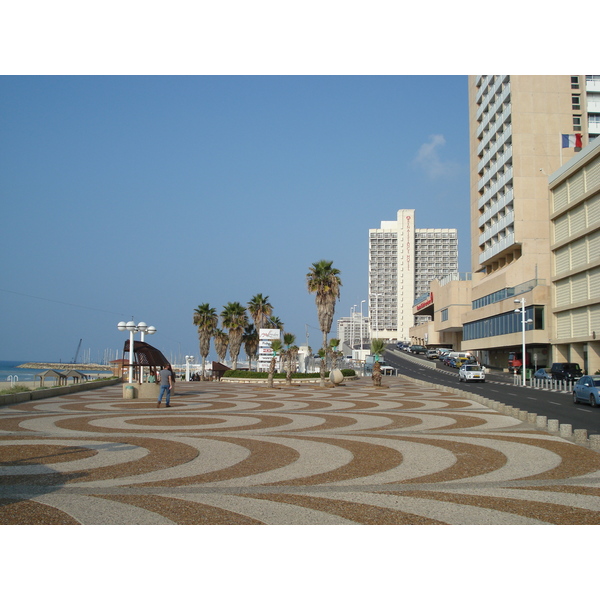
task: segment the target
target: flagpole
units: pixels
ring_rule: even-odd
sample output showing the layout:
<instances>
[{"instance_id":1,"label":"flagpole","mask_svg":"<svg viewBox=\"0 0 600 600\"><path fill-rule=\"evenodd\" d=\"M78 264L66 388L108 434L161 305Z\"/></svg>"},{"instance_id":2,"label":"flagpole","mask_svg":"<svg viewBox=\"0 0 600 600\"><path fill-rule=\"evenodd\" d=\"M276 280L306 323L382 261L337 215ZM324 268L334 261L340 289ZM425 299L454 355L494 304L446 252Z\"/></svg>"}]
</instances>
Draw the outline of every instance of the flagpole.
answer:
<instances>
[{"instance_id":1,"label":"flagpole","mask_svg":"<svg viewBox=\"0 0 600 600\"><path fill-rule=\"evenodd\" d=\"M560 165L562 168L562 157L563 159L562 152L562 134L559 134L559 140L560 158Z\"/></svg>"}]
</instances>

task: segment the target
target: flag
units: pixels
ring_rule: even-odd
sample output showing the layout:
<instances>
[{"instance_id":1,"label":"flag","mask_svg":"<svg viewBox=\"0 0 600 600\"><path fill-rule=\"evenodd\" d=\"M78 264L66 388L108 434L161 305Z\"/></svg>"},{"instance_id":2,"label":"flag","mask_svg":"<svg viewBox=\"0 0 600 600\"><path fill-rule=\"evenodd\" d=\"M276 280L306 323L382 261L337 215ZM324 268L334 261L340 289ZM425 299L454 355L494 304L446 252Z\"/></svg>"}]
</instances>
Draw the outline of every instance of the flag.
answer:
<instances>
[{"instance_id":1,"label":"flag","mask_svg":"<svg viewBox=\"0 0 600 600\"><path fill-rule=\"evenodd\" d=\"M574 134L570 135L566 134L561 134L562 140L562 148L582 148L582 134Z\"/></svg>"}]
</instances>

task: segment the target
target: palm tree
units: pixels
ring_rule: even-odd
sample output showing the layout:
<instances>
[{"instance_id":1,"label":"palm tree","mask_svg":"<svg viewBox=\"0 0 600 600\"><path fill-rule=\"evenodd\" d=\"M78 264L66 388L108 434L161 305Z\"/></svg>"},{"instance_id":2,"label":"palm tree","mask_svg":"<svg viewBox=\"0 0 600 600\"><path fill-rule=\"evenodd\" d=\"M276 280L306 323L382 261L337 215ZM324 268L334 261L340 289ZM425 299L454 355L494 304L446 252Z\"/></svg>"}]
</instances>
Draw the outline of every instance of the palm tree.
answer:
<instances>
[{"instance_id":1,"label":"palm tree","mask_svg":"<svg viewBox=\"0 0 600 600\"><path fill-rule=\"evenodd\" d=\"M245 328L243 337L243 341L246 354L248 358L249 364L249 371L251 371L251 363L252 357L256 357L259 344L259 335L256 330L254 325L250 324Z\"/></svg>"},{"instance_id":2,"label":"palm tree","mask_svg":"<svg viewBox=\"0 0 600 600\"><path fill-rule=\"evenodd\" d=\"M339 276L340 272L338 269L332 267L332 261L321 260L321 261L313 263L307 275L308 293L316 293L316 303L320 328L323 334L323 349L327 349L327 335L331 329L335 308L335 304L340 295L341 280Z\"/></svg>"},{"instance_id":3,"label":"palm tree","mask_svg":"<svg viewBox=\"0 0 600 600\"><path fill-rule=\"evenodd\" d=\"M286 381L287 385L291 385L292 361L292 357L293 353L291 348L295 341L295 335L290 333L284 333L283 342L286 347L284 354L284 361L286 373Z\"/></svg>"},{"instance_id":4,"label":"palm tree","mask_svg":"<svg viewBox=\"0 0 600 600\"><path fill-rule=\"evenodd\" d=\"M248 324L248 321L245 309L239 302L231 302L224 306L221 315L223 327L228 328L229 342L229 350L233 365L232 366L233 370L237 370L237 361L242 342L243 335L245 328Z\"/></svg>"},{"instance_id":5,"label":"palm tree","mask_svg":"<svg viewBox=\"0 0 600 600\"><path fill-rule=\"evenodd\" d=\"M214 338L215 350L219 358L220 362L224 364L225 362L227 352L229 343L229 337L226 332L219 329L215 329L213 336Z\"/></svg>"},{"instance_id":6,"label":"palm tree","mask_svg":"<svg viewBox=\"0 0 600 600\"><path fill-rule=\"evenodd\" d=\"M376 362L380 361L379 360L379 355L382 355L385 349L385 343L383 339L374 338L371 343L371 353L374 357Z\"/></svg>"},{"instance_id":7,"label":"palm tree","mask_svg":"<svg viewBox=\"0 0 600 600\"><path fill-rule=\"evenodd\" d=\"M327 354L325 349L321 348L318 352L320 359L320 386L325 388L325 382L326 362L326 356Z\"/></svg>"},{"instance_id":8,"label":"palm tree","mask_svg":"<svg viewBox=\"0 0 600 600\"><path fill-rule=\"evenodd\" d=\"M273 356L270 363L268 378L268 387L273 388L273 376L275 368L277 357L277 353L281 353L283 346L281 340L273 340L271 343L271 348L273 351Z\"/></svg>"},{"instance_id":9,"label":"palm tree","mask_svg":"<svg viewBox=\"0 0 600 600\"><path fill-rule=\"evenodd\" d=\"M218 316L215 309L207 303L199 305L195 310L193 317L193 323L198 329L200 352L202 359L202 378L204 381L205 375L205 362L210 350L210 341L218 324Z\"/></svg>"},{"instance_id":10,"label":"palm tree","mask_svg":"<svg viewBox=\"0 0 600 600\"><path fill-rule=\"evenodd\" d=\"M284 330L284 324L279 317L275 316L273 316L268 319L268 325L274 329L278 329L282 331Z\"/></svg>"},{"instance_id":11,"label":"palm tree","mask_svg":"<svg viewBox=\"0 0 600 600\"><path fill-rule=\"evenodd\" d=\"M337 369L337 362L342 353L337 351L337 349L340 344L340 339L332 338L329 343L329 348L332 359L331 370Z\"/></svg>"},{"instance_id":12,"label":"palm tree","mask_svg":"<svg viewBox=\"0 0 600 600\"><path fill-rule=\"evenodd\" d=\"M254 323L257 333L262 328L266 328L269 321L269 317L272 315L273 307L268 301L269 296L264 296L261 294L257 294L252 297L248 304L248 311Z\"/></svg>"}]
</instances>

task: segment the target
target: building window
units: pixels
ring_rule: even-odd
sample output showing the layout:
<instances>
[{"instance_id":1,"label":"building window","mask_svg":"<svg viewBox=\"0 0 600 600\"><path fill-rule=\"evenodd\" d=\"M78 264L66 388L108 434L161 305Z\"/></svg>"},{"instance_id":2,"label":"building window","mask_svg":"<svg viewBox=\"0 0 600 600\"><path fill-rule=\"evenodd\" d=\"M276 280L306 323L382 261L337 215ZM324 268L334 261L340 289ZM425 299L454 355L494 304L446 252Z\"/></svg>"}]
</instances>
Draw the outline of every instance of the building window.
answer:
<instances>
[{"instance_id":1,"label":"building window","mask_svg":"<svg viewBox=\"0 0 600 600\"><path fill-rule=\"evenodd\" d=\"M465 323L463 329L463 340L471 340L515 333L522 331L521 315L513 311L469 323ZM544 330L544 307L538 306L526 307L526 319L532 319L533 323L526 324L526 330L540 329Z\"/></svg>"},{"instance_id":2,"label":"building window","mask_svg":"<svg viewBox=\"0 0 600 600\"><path fill-rule=\"evenodd\" d=\"M572 97L572 109L575 110L580 110L581 108L580 99L580 95L578 94L573 94Z\"/></svg>"},{"instance_id":3,"label":"building window","mask_svg":"<svg viewBox=\"0 0 600 600\"><path fill-rule=\"evenodd\" d=\"M448 319L448 309L443 309L441 312L441 321L447 321Z\"/></svg>"},{"instance_id":4,"label":"building window","mask_svg":"<svg viewBox=\"0 0 600 600\"><path fill-rule=\"evenodd\" d=\"M571 89L579 89L579 77L577 76L571 76Z\"/></svg>"},{"instance_id":5,"label":"building window","mask_svg":"<svg viewBox=\"0 0 600 600\"><path fill-rule=\"evenodd\" d=\"M581 115L574 115L573 118L573 127L574 131L580 131L582 130L581 125Z\"/></svg>"}]
</instances>

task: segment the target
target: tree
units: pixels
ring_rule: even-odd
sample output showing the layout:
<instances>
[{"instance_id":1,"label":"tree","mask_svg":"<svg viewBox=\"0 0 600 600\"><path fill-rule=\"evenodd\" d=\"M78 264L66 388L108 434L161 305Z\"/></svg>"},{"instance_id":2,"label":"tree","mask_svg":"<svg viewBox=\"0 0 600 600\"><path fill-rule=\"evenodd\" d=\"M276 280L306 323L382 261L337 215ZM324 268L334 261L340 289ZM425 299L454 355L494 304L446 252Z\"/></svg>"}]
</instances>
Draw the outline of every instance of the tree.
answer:
<instances>
[{"instance_id":1,"label":"tree","mask_svg":"<svg viewBox=\"0 0 600 600\"><path fill-rule=\"evenodd\" d=\"M375 361L378 362L379 360L379 355L382 355L385 349L385 343L383 339L374 338L371 343L371 354L375 357Z\"/></svg>"},{"instance_id":2,"label":"tree","mask_svg":"<svg viewBox=\"0 0 600 600\"><path fill-rule=\"evenodd\" d=\"M268 301L269 296L264 296L261 294L257 294L252 297L248 304L248 311L254 323L257 333L262 328L266 328L273 311L273 307Z\"/></svg>"},{"instance_id":3,"label":"tree","mask_svg":"<svg viewBox=\"0 0 600 600\"><path fill-rule=\"evenodd\" d=\"M273 388L273 374L274 374L277 357L277 354L281 352L283 348L282 342L279 340L273 340L271 343L271 348L273 351L273 356L270 363L268 378L268 387Z\"/></svg>"},{"instance_id":4,"label":"tree","mask_svg":"<svg viewBox=\"0 0 600 600\"><path fill-rule=\"evenodd\" d=\"M213 336L214 338L215 350L218 356L221 363L225 363L229 342L229 337L226 332L220 329L215 329Z\"/></svg>"},{"instance_id":5,"label":"tree","mask_svg":"<svg viewBox=\"0 0 600 600\"><path fill-rule=\"evenodd\" d=\"M254 325L250 324L245 328L243 338L243 342L246 354L248 358L249 364L249 369L251 372L251 363L252 357L256 357L259 344L259 335Z\"/></svg>"},{"instance_id":6,"label":"tree","mask_svg":"<svg viewBox=\"0 0 600 600\"><path fill-rule=\"evenodd\" d=\"M248 324L248 321L245 309L239 302L231 302L224 306L221 315L223 327L228 328L229 342L229 351L232 361L232 366L233 370L237 370L237 361L242 342L243 335L245 328Z\"/></svg>"},{"instance_id":7,"label":"tree","mask_svg":"<svg viewBox=\"0 0 600 600\"><path fill-rule=\"evenodd\" d=\"M315 298L320 328L323 334L323 341L322 348L327 349L327 336L331 329L335 308L335 304L340 295L341 280L339 276L340 271L332 266L333 261L322 260L312 264L307 275L308 292L317 294Z\"/></svg>"},{"instance_id":8,"label":"tree","mask_svg":"<svg viewBox=\"0 0 600 600\"><path fill-rule=\"evenodd\" d=\"M296 348L293 345L295 341L295 335L290 333L284 333L283 342L286 347L285 351L283 352L284 358L284 367L286 371L286 384L291 385L292 364L292 360L294 356L294 352L292 348Z\"/></svg>"},{"instance_id":9,"label":"tree","mask_svg":"<svg viewBox=\"0 0 600 600\"><path fill-rule=\"evenodd\" d=\"M210 341L218 325L218 316L215 308L210 307L208 303L199 305L195 310L193 317L193 323L198 329L200 353L202 360L202 378L204 381L205 375L205 361L210 351Z\"/></svg>"},{"instance_id":10,"label":"tree","mask_svg":"<svg viewBox=\"0 0 600 600\"><path fill-rule=\"evenodd\" d=\"M337 350L337 349L340 344L340 339L332 338L329 343L329 352L332 359L331 364L331 370L337 369L337 364L338 358L343 354Z\"/></svg>"},{"instance_id":11,"label":"tree","mask_svg":"<svg viewBox=\"0 0 600 600\"><path fill-rule=\"evenodd\" d=\"M268 324L271 328L276 329L278 329L282 331L284 330L284 324L279 317L275 316L273 316L269 318Z\"/></svg>"}]
</instances>

